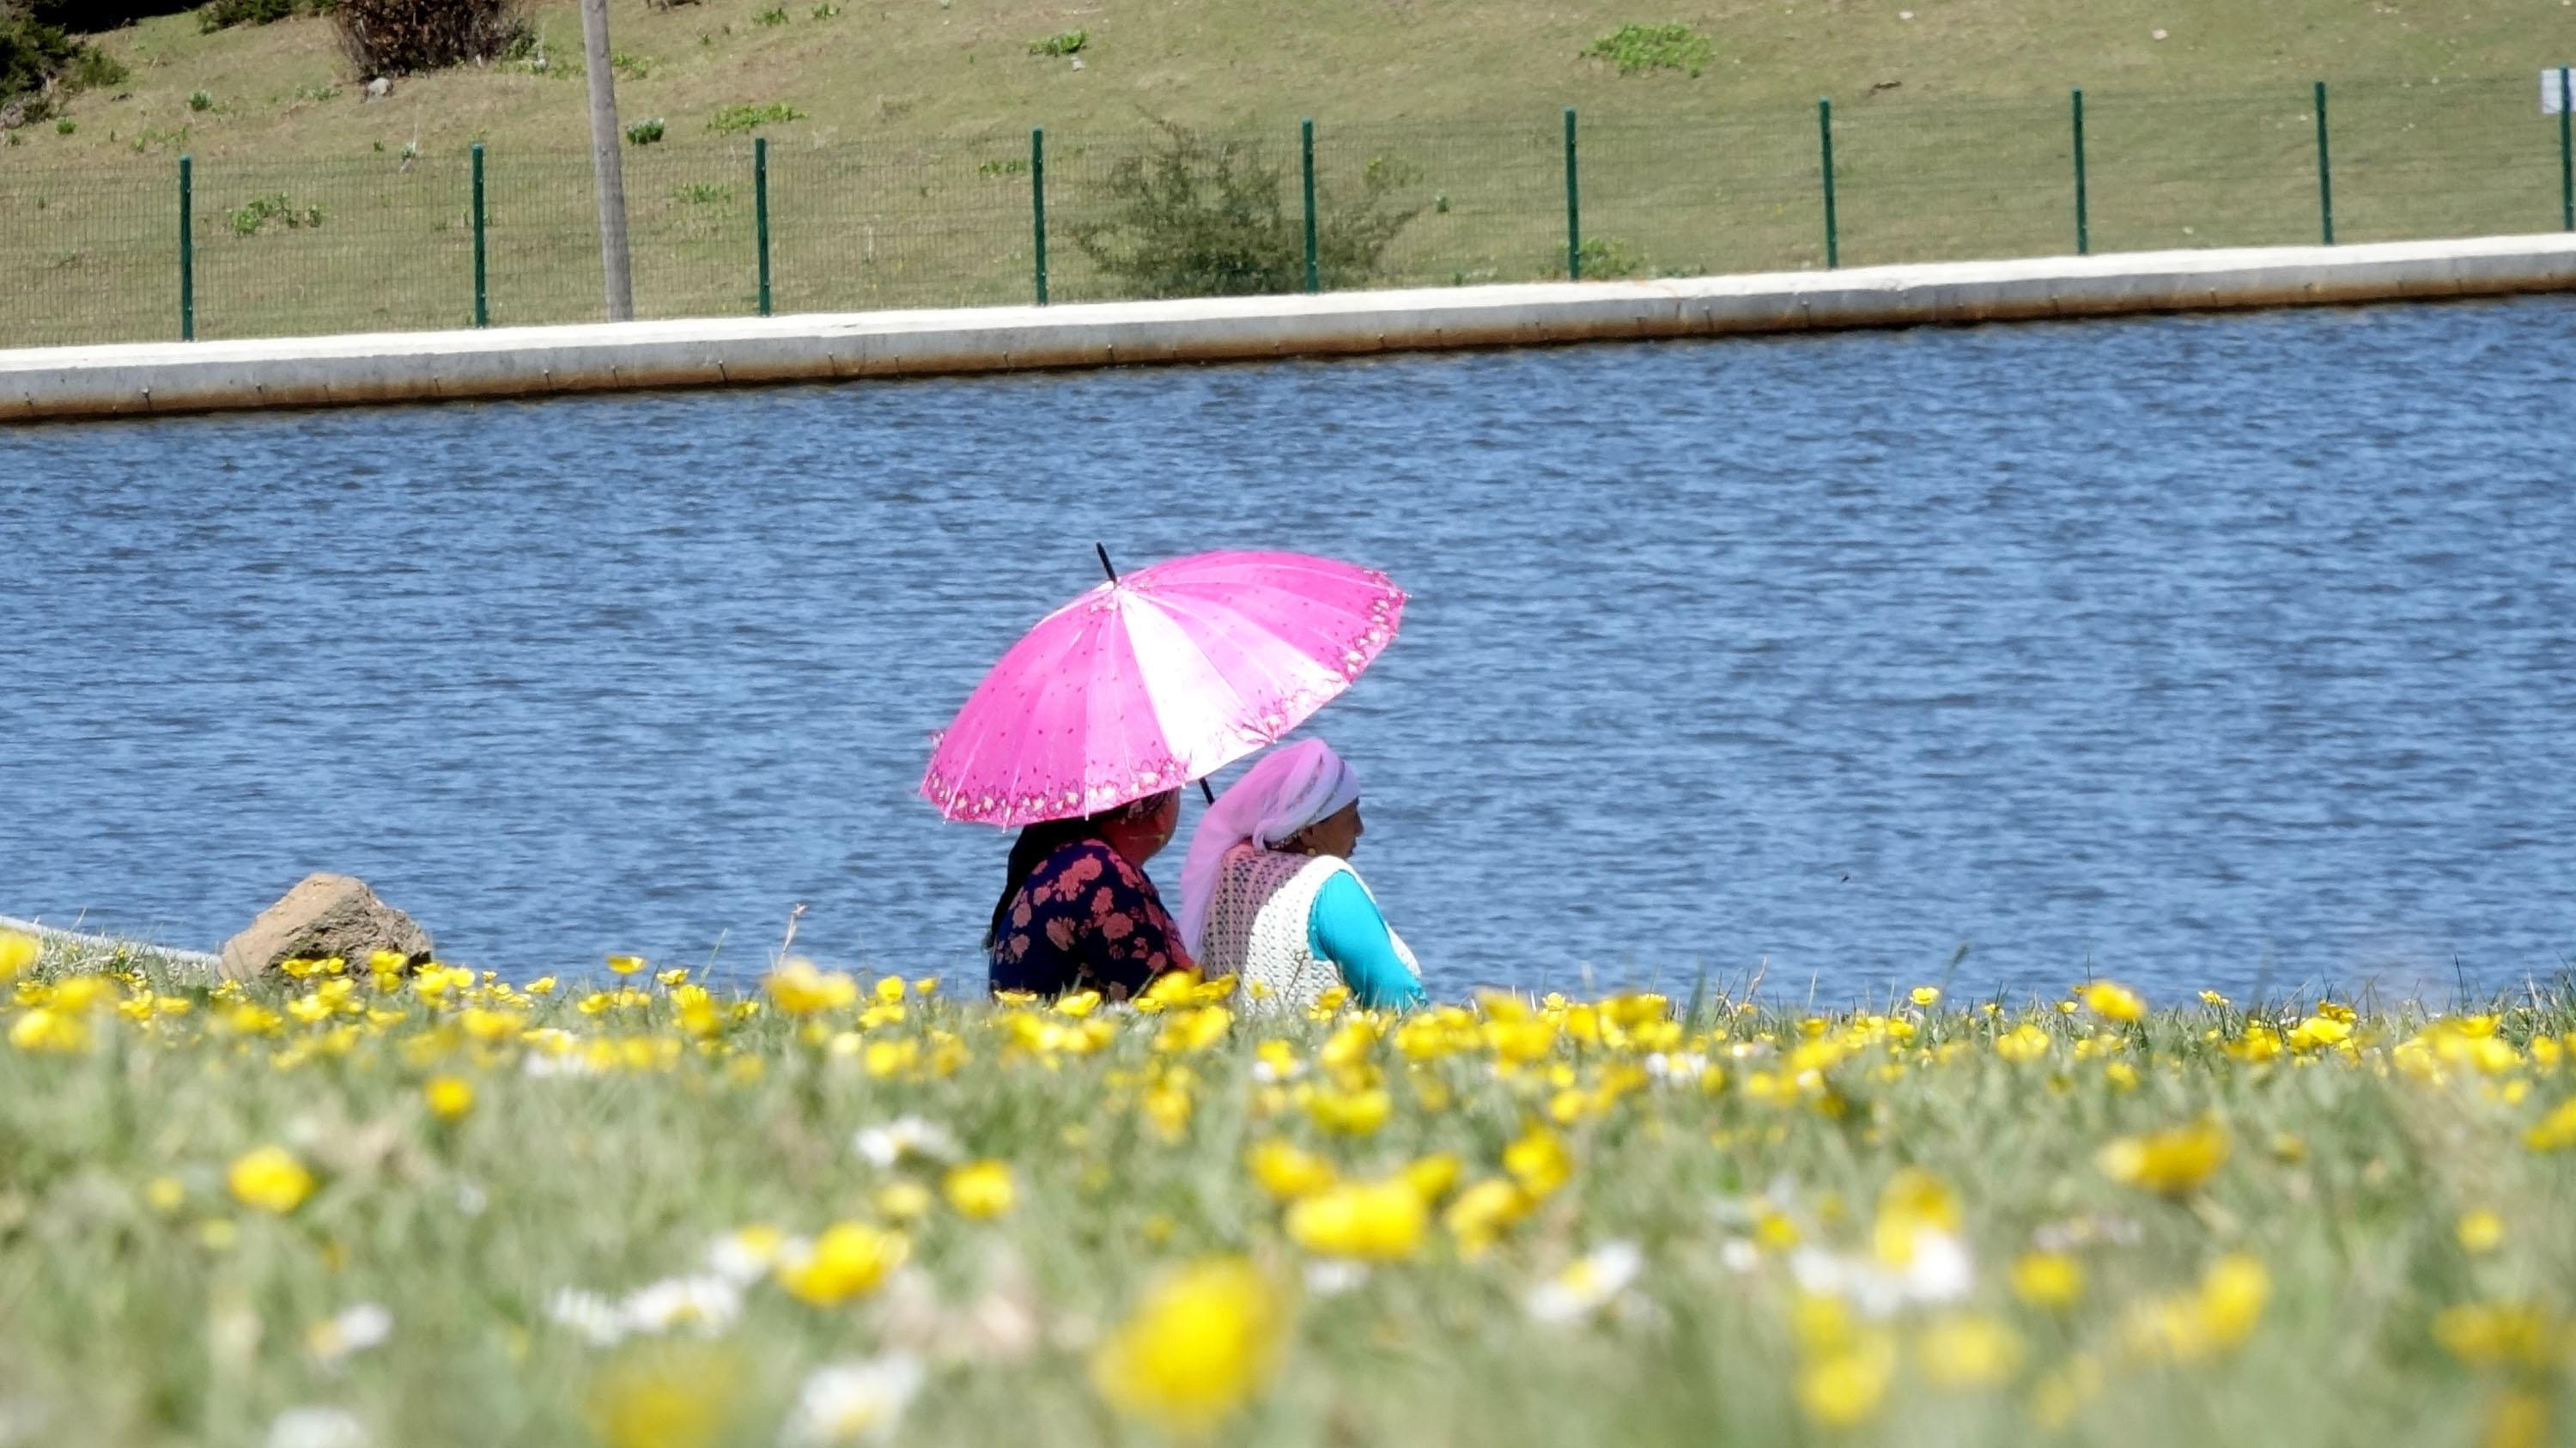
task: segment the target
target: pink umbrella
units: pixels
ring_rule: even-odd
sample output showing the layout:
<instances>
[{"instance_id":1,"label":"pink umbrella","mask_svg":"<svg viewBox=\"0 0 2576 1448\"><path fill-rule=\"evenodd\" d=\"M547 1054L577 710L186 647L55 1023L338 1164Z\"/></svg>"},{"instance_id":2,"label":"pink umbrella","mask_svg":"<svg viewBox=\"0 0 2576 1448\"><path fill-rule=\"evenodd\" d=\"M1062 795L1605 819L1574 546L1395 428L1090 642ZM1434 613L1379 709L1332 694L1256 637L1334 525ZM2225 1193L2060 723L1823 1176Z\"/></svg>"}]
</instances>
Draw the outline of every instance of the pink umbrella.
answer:
<instances>
[{"instance_id":1,"label":"pink umbrella","mask_svg":"<svg viewBox=\"0 0 2576 1448\"><path fill-rule=\"evenodd\" d=\"M1384 573L1295 553L1227 551L1183 557L1111 579L1044 618L1000 659L937 741L920 790L948 819L1011 826L1093 813L1180 786L1276 741L1349 686L1396 634L1405 596Z\"/></svg>"}]
</instances>

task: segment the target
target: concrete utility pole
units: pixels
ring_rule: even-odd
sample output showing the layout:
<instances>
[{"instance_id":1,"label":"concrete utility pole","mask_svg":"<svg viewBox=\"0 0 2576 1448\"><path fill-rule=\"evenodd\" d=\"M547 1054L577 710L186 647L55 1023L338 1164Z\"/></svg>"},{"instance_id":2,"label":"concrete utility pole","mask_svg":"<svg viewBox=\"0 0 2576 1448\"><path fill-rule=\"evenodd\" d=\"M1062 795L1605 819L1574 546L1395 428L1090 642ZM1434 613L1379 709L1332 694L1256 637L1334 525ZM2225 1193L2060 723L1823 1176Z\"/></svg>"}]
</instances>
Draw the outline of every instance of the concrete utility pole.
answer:
<instances>
[{"instance_id":1,"label":"concrete utility pole","mask_svg":"<svg viewBox=\"0 0 2576 1448\"><path fill-rule=\"evenodd\" d=\"M606 0L581 0L602 255L608 316L611 321L632 320L633 308L626 211L622 180L622 137L615 104Z\"/></svg>"}]
</instances>

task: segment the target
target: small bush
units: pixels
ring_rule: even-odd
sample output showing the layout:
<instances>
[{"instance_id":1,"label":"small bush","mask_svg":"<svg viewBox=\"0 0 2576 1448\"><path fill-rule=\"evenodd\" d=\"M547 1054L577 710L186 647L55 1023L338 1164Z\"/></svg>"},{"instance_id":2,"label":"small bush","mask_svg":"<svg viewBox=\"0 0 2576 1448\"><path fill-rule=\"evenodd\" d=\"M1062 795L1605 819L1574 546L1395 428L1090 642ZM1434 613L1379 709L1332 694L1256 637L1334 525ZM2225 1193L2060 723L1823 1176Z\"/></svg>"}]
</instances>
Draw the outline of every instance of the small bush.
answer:
<instances>
[{"instance_id":1,"label":"small bush","mask_svg":"<svg viewBox=\"0 0 2576 1448\"><path fill-rule=\"evenodd\" d=\"M1028 53L1032 55L1058 57L1068 57L1080 53L1087 44L1087 30L1065 31L1041 40L1029 42Z\"/></svg>"},{"instance_id":2,"label":"small bush","mask_svg":"<svg viewBox=\"0 0 2576 1448\"><path fill-rule=\"evenodd\" d=\"M647 56L638 56L622 51L612 52L611 61L612 70L618 75L629 80L641 81L647 79L660 63L657 59Z\"/></svg>"},{"instance_id":3,"label":"small bush","mask_svg":"<svg viewBox=\"0 0 2576 1448\"><path fill-rule=\"evenodd\" d=\"M1303 212L1290 213L1286 169L1257 144L1213 141L1173 123L1157 121L1161 134L1146 154L1124 157L1111 167L1104 187L1111 203L1108 216L1075 221L1067 231L1087 259L1139 296L1166 297L1283 293L1303 289ZM1325 184L1319 193L1318 270L1322 286L1335 288L1357 285L1377 273L1384 250L1421 208L1398 205L1399 192L1413 179L1410 169L1380 157L1367 163L1356 191Z\"/></svg>"},{"instance_id":4,"label":"small bush","mask_svg":"<svg viewBox=\"0 0 2576 1448\"><path fill-rule=\"evenodd\" d=\"M1022 176L1028 173L1028 163L1026 158L987 158L977 165L977 176L987 178L1001 178Z\"/></svg>"},{"instance_id":5,"label":"small bush","mask_svg":"<svg viewBox=\"0 0 2576 1448\"><path fill-rule=\"evenodd\" d=\"M73 68L84 48L58 26L42 23L0 5L0 103L40 92L49 81ZM29 121L41 119L41 115L29 114L23 118Z\"/></svg>"},{"instance_id":6,"label":"small bush","mask_svg":"<svg viewBox=\"0 0 2576 1448\"><path fill-rule=\"evenodd\" d=\"M640 146L658 143L664 138L666 129L665 121L659 117L630 123L623 130L629 143Z\"/></svg>"},{"instance_id":7,"label":"small bush","mask_svg":"<svg viewBox=\"0 0 2576 1448\"><path fill-rule=\"evenodd\" d=\"M57 120L55 129L58 134L65 135L74 134L77 128L75 121L66 117Z\"/></svg>"},{"instance_id":8,"label":"small bush","mask_svg":"<svg viewBox=\"0 0 2576 1448\"><path fill-rule=\"evenodd\" d=\"M210 33L240 25L263 25L290 18L296 12L296 0L213 0L196 11L200 33Z\"/></svg>"},{"instance_id":9,"label":"small bush","mask_svg":"<svg viewBox=\"0 0 2576 1448\"><path fill-rule=\"evenodd\" d=\"M1710 41L1680 23L1650 26L1631 23L1592 43L1579 53L1581 57L1611 61L1621 76L1643 74L1662 69L1682 70L1695 79L1714 58Z\"/></svg>"},{"instance_id":10,"label":"small bush","mask_svg":"<svg viewBox=\"0 0 2576 1448\"><path fill-rule=\"evenodd\" d=\"M234 233L245 237L259 234L271 220L281 221L290 229L320 227L324 215L319 206L294 207L284 193L256 198L227 214L227 220Z\"/></svg>"},{"instance_id":11,"label":"small bush","mask_svg":"<svg viewBox=\"0 0 2576 1448\"><path fill-rule=\"evenodd\" d=\"M827 20L837 17L841 12L841 7L830 0L823 0L812 7L811 18L818 21Z\"/></svg>"},{"instance_id":12,"label":"small bush","mask_svg":"<svg viewBox=\"0 0 2576 1448\"><path fill-rule=\"evenodd\" d=\"M200 89L190 93L187 100L189 108L193 112L206 112L213 109L214 101L210 92Z\"/></svg>"},{"instance_id":13,"label":"small bush","mask_svg":"<svg viewBox=\"0 0 2576 1448\"><path fill-rule=\"evenodd\" d=\"M460 64L504 58L533 34L519 0L337 0L333 13L344 53L362 76L380 76L424 72Z\"/></svg>"},{"instance_id":14,"label":"small bush","mask_svg":"<svg viewBox=\"0 0 2576 1448\"><path fill-rule=\"evenodd\" d=\"M765 125L785 123L805 118L805 113L786 103L773 102L766 105L738 104L720 108L709 123L709 128L720 134L731 134L755 130Z\"/></svg>"},{"instance_id":15,"label":"small bush","mask_svg":"<svg viewBox=\"0 0 2576 1448\"><path fill-rule=\"evenodd\" d=\"M123 83L130 75L129 69L98 48L84 44L80 46L68 72L70 88L74 90L101 89Z\"/></svg>"},{"instance_id":16,"label":"small bush","mask_svg":"<svg viewBox=\"0 0 2576 1448\"><path fill-rule=\"evenodd\" d=\"M783 5L768 8L757 12L754 18L757 23L763 26L778 26L787 24L789 18Z\"/></svg>"},{"instance_id":17,"label":"small bush","mask_svg":"<svg viewBox=\"0 0 2576 1448\"><path fill-rule=\"evenodd\" d=\"M674 188L673 195L675 200L689 204L720 204L730 201L732 193L729 187L716 183L699 182L682 184Z\"/></svg>"},{"instance_id":18,"label":"small bush","mask_svg":"<svg viewBox=\"0 0 2576 1448\"><path fill-rule=\"evenodd\" d=\"M1616 280L1634 276L1644 267L1644 258L1634 247L1616 237L1595 237L1584 238L1580 245L1581 273L1584 280ZM1561 250L1553 257L1555 274L1563 275L1563 255Z\"/></svg>"}]
</instances>

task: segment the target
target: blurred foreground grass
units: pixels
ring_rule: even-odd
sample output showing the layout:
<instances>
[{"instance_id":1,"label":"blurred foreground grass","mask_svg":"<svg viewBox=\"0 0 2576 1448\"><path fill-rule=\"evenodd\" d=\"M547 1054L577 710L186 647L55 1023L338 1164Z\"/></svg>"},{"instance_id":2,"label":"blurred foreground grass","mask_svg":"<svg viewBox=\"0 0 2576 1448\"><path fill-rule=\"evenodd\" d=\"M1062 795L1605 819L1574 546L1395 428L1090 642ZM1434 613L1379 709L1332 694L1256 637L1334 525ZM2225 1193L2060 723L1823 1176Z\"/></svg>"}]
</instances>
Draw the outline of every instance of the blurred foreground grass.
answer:
<instances>
[{"instance_id":1,"label":"blurred foreground grass","mask_svg":"<svg viewBox=\"0 0 2576 1448\"><path fill-rule=\"evenodd\" d=\"M2112 985L2025 1005L1944 1002L1928 987L1890 1009L1805 1017L1724 999L1486 1000L1390 1019L1337 1010L1290 1018L1188 983L1135 1011L1094 1002L955 1003L898 979L864 983L792 962L740 999L638 963L604 987L333 962L271 987L207 986L133 951L79 959L0 936L0 1016L0 1443L421 1444L1224 1441L1258 1443L1909 1442L2533 1444L2566 1440L2576 1112L2567 1069L2576 1000L2540 989L2471 1014L2141 1000Z\"/></svg>"}]
</instances>

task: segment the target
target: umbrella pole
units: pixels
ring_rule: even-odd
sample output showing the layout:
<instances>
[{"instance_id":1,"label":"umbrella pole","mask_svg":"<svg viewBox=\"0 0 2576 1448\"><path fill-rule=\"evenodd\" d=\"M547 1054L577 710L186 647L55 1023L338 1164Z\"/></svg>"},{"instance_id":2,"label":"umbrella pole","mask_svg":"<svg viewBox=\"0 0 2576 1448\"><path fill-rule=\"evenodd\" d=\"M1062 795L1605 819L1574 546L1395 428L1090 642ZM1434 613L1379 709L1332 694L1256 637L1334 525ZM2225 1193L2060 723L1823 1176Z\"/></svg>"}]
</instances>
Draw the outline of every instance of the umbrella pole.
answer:
<instances>
[{"instance_id":1,"label":"umbrella pole","mask_svg":"<svg viewBox=\"0 0 2576 1448\"><path fill-rule=\"evenodd\" d=\"M1118 582L1118 576L1103 543L1095 540L1095 552L1108 580L1113 583ZM1200 785L1204 801L1211 805L1215 802L1212 790L1205 777L1197 781Z\"/></svg>"}]
</instances>

